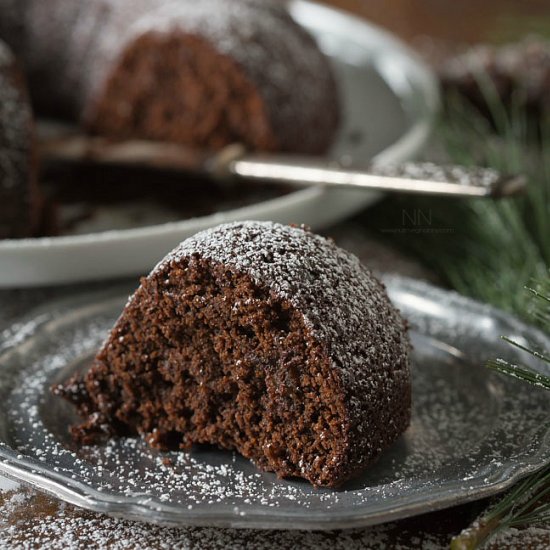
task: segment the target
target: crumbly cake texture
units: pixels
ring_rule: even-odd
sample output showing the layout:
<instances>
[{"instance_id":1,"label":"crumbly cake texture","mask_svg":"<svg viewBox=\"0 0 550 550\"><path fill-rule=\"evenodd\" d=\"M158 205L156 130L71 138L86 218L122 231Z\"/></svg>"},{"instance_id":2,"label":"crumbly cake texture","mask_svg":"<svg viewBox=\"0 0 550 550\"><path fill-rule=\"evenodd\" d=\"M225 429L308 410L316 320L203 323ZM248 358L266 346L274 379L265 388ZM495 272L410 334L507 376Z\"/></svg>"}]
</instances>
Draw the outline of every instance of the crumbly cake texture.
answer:
<instances>
[{"instance_id":1,"label":"crumbly cake texture","mask_svg":"<svg viewBox=\"0 0 550 550\"><path fill-rule=\"evenodd\" d=\"M29 0L21 23L25 33L23 51L37 108L46 113L81 118L91 131L119 138L135 137L172 141L194 146L216 149L233 142L241 142L252 149L320 154L328 149L336 132L339 116L337 87L329 63L311 36L292 19L281 2L276 0L89 0Z\"/></svg>"},{"instance_id":2,"label":"crumbly cake texture","mask_svg":"<svg viewBox=\"0 0 550 550\"><path fill-rule=\"evenodd\" d=\"M162 448L188 448L191 444L204 443L236 450L265 470L275 472L282 477L301 477L318 486L337 486L365 468L408 427L410 416L409 344L405 323L390 302L383 286L355 257L328 240L301 228L266 222L238 222L205 231L185 241L157 265L129 301L90 370L82 377L73 378L53 390L75 403L85 422L72 428L73 437L82 444L118 434L143 433L152 445Z\"/></svg>"},{"instance_id":3,"label":"crumbly cake texture","mask_svg":"<svg viewBox=\"0 0 550 550\"><path fill-rule=\"evenodd\" d=\"M0 40L0 238L13 238L31 236L36 220L36 194L32 148L33 138L33 125L31 109L23 79L11 50Z\"/></svg>"}]
</instances>

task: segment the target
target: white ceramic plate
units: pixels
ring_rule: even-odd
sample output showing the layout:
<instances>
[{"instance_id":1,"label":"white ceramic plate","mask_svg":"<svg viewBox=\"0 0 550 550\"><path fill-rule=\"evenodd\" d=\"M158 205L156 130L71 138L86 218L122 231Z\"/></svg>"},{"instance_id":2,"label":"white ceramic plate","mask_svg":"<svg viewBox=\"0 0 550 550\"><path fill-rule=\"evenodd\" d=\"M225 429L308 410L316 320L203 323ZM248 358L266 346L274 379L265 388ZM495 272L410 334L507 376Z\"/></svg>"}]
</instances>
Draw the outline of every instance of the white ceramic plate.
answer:
<instances>
[{"instance_id":1,"label":"white ceramic plate","mask_svg":"<svg viewBox=\"0 0 550 550\"><path fill-rule=\"evenodd\" d=\"M304 0L290 1L290 10L296 20L310 31L333 62L339 83L344 121L330 155L334 158L348 157L355 163L365 163L374 157L381 162L400 162L414 157L425 144L438 103L437 82L428 68L406 47L391 35L368 23L339 11ZM125 229L97 228L98 232L49 238L6 240L0 241L0 287L21 287L93 280L144 273L180 241L202 229L227 221L248 219L271 220L286 223L306 223L314 229L329 225L375 202L380 194L362 191L307 189L244 207L218 212L212 215L155 225Z\"/></svg>"}]
</instances>

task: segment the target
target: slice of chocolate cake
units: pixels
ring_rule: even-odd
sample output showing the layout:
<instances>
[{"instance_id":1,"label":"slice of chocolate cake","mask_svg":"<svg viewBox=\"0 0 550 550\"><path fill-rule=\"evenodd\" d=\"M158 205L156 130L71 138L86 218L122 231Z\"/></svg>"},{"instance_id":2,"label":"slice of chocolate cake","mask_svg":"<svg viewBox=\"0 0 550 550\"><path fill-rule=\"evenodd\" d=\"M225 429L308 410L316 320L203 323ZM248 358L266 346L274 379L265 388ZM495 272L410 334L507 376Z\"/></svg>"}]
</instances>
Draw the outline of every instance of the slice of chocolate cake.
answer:
<instances>
[{"instance_id":1,"label":"slice of chocolate cake","mask_svg":"<svg viewBox=\"0 0 550 550\"><path fill-rule=\"evenodd\" d=\"M74 378L53 390L75 404L85 421L71 430L76 440L86 444L119 434L144 434L154 447L187 449L194 443L213 444L226 449L235 449L263 469L283 477L298 476L317 486L337 486L366 467L407 428L410 420L411 392L408 355L409 345L404 321L389 301L383 285L353 256L326 239L301 228L265 222L243 222L219 226L188 239L159 263L131 298L89 371L81 378Z\"/></svg>"},{"instance_id":2,"label":"slice of chocolate cake","mask_svg":"<svg viewBox=\"0 0 550 550\"><path fill-rule=\"evenodd\" d=\"M31 89L37 108L50 115L64 115L82 120L91 131L117 138L142 138L177 142L196 147L217 149L233 142L241 142L251 149L319 154L326 152L333 140L338 123L339 113L336 84L328 61L310 35L292 19L281 0L59 0L27 0L22 23L25 38L22 50L31 81Z\"/></svg>"},{"instance_id":3,"label":"slice of chocolate cake","mask_svg":"<svg viewBox=\"0 0 550 550\"><path fill-rule=\"evenodd\" d=\"M37 220L37 192L35 184L33 149L33 118L25 84L14 57L8 47L0 40L0 239L32 236Z\"/></svg>"}]
</instances>

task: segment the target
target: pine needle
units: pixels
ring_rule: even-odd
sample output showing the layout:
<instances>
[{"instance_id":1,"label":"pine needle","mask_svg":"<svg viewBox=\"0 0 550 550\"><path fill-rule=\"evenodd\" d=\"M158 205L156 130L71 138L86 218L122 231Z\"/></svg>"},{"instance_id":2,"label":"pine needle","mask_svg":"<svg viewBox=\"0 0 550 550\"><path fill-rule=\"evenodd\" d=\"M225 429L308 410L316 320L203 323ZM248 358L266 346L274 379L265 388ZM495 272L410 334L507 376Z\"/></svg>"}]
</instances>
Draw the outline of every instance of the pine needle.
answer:
<instances>
[{"instance_id":1,"label":"pine needle","mask_svg":"<svg viewBox=\"0 0 550 550\"><path fill-rule=\"evenodd\" d=\"M501 359L488 361L487 367L501 373L529 383L535 386L550 390L550 376L545 375L532 369L507 362Z\"/></svg>"},{"instance_id":2,"label":"pine needle","mask_svg":"<svg viewBox=\"0 0 550 550\"><path fill-rule=\"evenodd\" d=\"M536 288L526 287L526 291L530 293L532 300L527 300L527 311L532 318L537 321L540 326L550 333L550 276L536 284ZM502 359L488 361L487 367L496 371L530 383L535 386L550 390L550 376L523 365L519 365L511 363ZM501 338L513 346L529 354L536 359L550 366L550 350L540 350L534 349L515 341L508 337L502 336Z\"/></svg>"}]
</instances>

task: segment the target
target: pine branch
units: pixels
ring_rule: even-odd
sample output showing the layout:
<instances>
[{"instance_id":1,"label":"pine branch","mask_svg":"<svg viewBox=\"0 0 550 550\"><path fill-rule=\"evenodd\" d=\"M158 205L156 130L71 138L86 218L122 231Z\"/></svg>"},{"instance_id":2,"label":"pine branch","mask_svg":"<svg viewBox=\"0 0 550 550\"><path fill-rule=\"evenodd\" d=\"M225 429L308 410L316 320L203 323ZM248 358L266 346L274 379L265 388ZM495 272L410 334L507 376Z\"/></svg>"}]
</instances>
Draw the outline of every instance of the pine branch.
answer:
<instances>
[{"instance_id":1,"label":"pine branch","mask_svg":"<svg viewBox=\"0 0 550 550\"><path fill-rule=\"evenodd\" d=\"M547 363L550 363L550 358L545 355L545 354L533 349L529 349L529 348L505 336L500 337L505 341L517 348L528 353L534 357Z\"/></svg>"},{"instance_id":2,"label":"pine branch","mask_svg":"<svg viewBox=\"0 0 550 550\"><path fill-rule=\"evenodd\" d=\"M529 477L517 485L474 524L452 540L451 545L451 550L473 550L480 547L493 536L507 528L539 524L550 522L550 467L546 467L539 473ZM489 361L488 367L501 373L524 381L550 391L550 376L528 367L511 363L501 359ZM540 319L550 319L550 277L537 284L537 289L527 288L533 299L532 315L538 315ZM509 344L529 354L544 363L550 366L550 350L542 351L534 350L507 337L503 337ZM544 327L550 333L550 321Z\"/></svg>"},{"instance_id":3,"label":"pine branch","mask_svg":"<svg viewBox=\"0 0 550 550\"><path fill-rule=\"evenodd\" d=\"M489 165L507 171L526 173L530 180L529 193L524 199L495 203L478 201L459 205L454 211L463 224L454 234L454 243L446 239L433 249L421 242L417 248L459 291L489 302L520 315L550 332L550 171L550 127L542 128L539 149L528 144L525 119L520 112L505 113L497 108L493 112L500 138L493 137L480 119L468 129L463 125L477 119L471 112L465 117L462 104L456 102L443 126L447 136L446 149L452 159L458 162ZM468 550L478 548L488 540L507 528L539 524L550 522L550 467L546 467L543 471L526 479L511 490L472 526L453 539L451 546L454 550ZM523 365L512 364L503 360L489 362L489 368L550 391L550 376ZM550 364L550 350L536 350L505 337L505 341L546 364ZM532 299L525 299L525 294L516 290L524 286ZM448 206L442 205L443 224ZM532 280L541 281L533 286Z\"/></svg>"},{"instance_id":4,"label":"pine branch","mask_svg":"<svg viewBox=\"0 0 550 550\"><path fill-rule=\"evenodd\" d=\"M507 362L501 359L497 359L488 362L487 366L491 369L501 373L529 383L535 386L550 390L550 376L545 375L531 369Z\"/></svg>"},{"instance_id":5,"label":"pine branch","mask_svg":"<svg viewBox=\"0 0 550 550\"><path fill-rule=\"evenodd\" d=\"M550 504L547 500L550 493L550 466L540 472L528 478L519 484L513 489L480 519L459 535L453 538L451 542L451 550L474 550L480 547L491 538L507 528L540 524L550 521Z\"/></svg>"},{"instance_id":6,"label":"pine branch","mask_svg":"<svg viewBox=\"0 0 550 550\"><path fill-rule=\"evenodd\" d=\"M550 334L550 277L539 282L536 288L526 287L525 289L531 294L532 300L527 302L529 314ZM498 372L502 373L527 382L539 387L550 390L550 376L523 365L519 365L511 363L502 359L488 361L487 367ZM511 345L529 354L543 363L550 365L550 351L532 349L505 336L500 337Z\"/></svg>"},{"instance_id":7,"label":"pine branch","mask_svg":"<svg viewBox=\"0 0 550 550\"><path fill-rule=\"evenodd\" d=\"M494 94L485 87L493 125L467 102L456 96L447 98L445 111L437 130L445 160L459 164L489 166L507 173L524 173L529 179L528 193L523 197L498 201L425 198L389 198L371 211L363 223L368 227L379 230L408 252L413 252L453 288L464 294L492 304L527 319L550 332L550 161L550 118L545 118L535 132L527 113L518 103L505 110ZM508 527L550 521L550 467L528 478L516 486L474 525L453 540L452 548L457 550L477 548L493 535ZM491 362L490 367L505 374L550 390L550 378L523 365L517 365L498 360ZM423 211L430 220L430 231L407 231L403 224L403 211ZM550 350L533 350L516 342L509 343L546 363L550 356ZM533 300L527 300L521 289L526 287ZM533 279L542 282L532 287Z\"/></svg>"}]
</instances>

